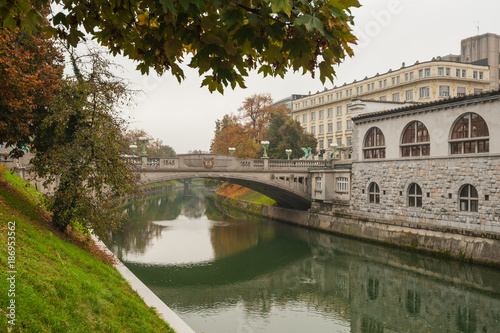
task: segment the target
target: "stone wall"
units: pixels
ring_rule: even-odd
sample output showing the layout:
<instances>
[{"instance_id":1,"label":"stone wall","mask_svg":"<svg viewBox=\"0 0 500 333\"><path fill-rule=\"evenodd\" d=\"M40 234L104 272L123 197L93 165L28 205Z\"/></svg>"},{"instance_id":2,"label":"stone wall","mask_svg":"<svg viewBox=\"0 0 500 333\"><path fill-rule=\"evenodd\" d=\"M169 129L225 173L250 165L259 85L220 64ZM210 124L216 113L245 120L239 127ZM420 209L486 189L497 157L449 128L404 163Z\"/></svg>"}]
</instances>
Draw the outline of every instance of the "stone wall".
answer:
<instances>
[{"instance_id":1,"label":"stone wall","mask_svg":"<svg viewBox=\"0 0 500 333\"><path fill-rule=\"evenodd\" d=\"M368 217L410 222L500 233L500 159L496 156L480 157L463 155L456 157L426 159L370 161L370 163L354 162L352 171L353 175L351 205L351 213ZM459 210L459 192L461 187L466 184L473 185L478 192L478 212L465 212ZM418 184L422 190L422 207L408 207L408 187L413 183ZM368 193L370 182L376 182L380 188L380 204L369 203Z\"/></svg>"}]
</instances>

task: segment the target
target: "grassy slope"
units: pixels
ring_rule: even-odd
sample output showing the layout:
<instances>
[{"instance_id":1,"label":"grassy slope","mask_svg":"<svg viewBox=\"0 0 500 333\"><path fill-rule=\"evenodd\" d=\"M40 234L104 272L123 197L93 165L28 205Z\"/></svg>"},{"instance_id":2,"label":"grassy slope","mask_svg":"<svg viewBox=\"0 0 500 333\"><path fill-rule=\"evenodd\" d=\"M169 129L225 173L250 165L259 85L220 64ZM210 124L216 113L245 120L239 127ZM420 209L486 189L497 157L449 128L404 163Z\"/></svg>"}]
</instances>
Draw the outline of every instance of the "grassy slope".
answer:
<instances>
[{"instance_id":1,"label":"grassy slope","mask_svg":"<svg viewBox=\"0 0 500 333\"><path fill-rule=\"evenodd\" d=\"M264 195L247 188L238 185L232 184L225 184L216 190L218 194L227 197L233 198L238 200L267 205L274 205L276 202L272 199Z\"/></svg>"},{"instance_id":2,"label":"grassy slope","mask_svg":"<svg viewBox=\"0 0 500 333\"><path fill-rule=\"evenodd\" d=\"M103 255L93 249L50 228L50 217L41 207L40 198L34 189L29 187L21 180L4 173L9 180L2 179L0 172L0 247L2 248L0 266L2 271L0 300L1 310L0 331L7 332L9 327L5 313L9 303L7 277L7 227L9 221L16 221L16 288L15 292L16 312L16 323L12 332L173 332L154 310L147 306L113 267L96 258Z\"/></svg>"}]
</instances>

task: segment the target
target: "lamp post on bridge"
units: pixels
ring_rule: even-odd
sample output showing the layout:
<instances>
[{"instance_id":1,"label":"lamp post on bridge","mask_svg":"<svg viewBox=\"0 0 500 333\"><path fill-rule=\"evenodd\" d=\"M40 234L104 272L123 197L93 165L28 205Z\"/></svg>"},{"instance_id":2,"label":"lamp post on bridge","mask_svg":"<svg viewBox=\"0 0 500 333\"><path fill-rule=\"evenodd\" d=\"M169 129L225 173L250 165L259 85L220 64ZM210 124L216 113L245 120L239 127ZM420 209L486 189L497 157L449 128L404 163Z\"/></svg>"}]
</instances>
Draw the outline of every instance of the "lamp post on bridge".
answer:
<instances>
[{"instance_id":1,"label":"lamp post on bridge","mask_svg":"<svg viewBox=\"0 0 500 333\"><path fill-rule=\"evenodd\" d=\"M229 149L228 147L228 149L230 153L232 157L236 149L234 147L230 147Z\"/></svg>"},{"instance_id":2,"label":"lamp post on bridge","mask_svg":"<svg viewBox=\"0 0 500 333\"><path fill-rule=\"evenodd\" d=\"M138 145L133 144L129 146L129 147L133 153L134 154L135 154L138 147L136 146Z\"/></svg>"},{"instance_id":3,"label":"lamp post on bridge","mask_svg":"<svg viewBox=\"0 0 500 333\"><path fill-rule=\"evenodd\" d=\"M287 155L288 158L286 159L290 160L290 156L292 152L292 149L286 149L285 151Z\"/></svg>"},{"instance_id":4,"label":"lamp post on bridge","mask_svg":"<svg viewBox=\"0 0 500 333\"><path fill-rule=\"evenodd\" d=\"M330 147L332 151L332 159L335 159L336 155L336 152L338 145L337 143L332 143L331 142Z\"/></svg>"},{"instance_id":5,"label":"lamp post on bridge","mask_svg":"<svg viewBox=\"0 0 500 333\"><path fill-rule=\"evenodd\" d=\"M268 146L269 148L269 141L261 141L261 145L264 151L263 158L268 158L267 151Z\"/></svg>"}]
</instances>

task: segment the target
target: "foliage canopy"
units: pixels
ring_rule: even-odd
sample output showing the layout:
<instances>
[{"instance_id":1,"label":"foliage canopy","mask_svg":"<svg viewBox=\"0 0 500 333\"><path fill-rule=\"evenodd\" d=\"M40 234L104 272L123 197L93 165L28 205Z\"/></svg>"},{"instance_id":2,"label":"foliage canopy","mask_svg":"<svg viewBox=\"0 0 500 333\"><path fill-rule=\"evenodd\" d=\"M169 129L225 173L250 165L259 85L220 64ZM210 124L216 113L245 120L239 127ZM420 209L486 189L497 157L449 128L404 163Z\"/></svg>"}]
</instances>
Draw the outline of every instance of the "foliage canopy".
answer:
<instances>
[{"instance_id":1,"label":"foliage canopy","mask_svg":"<svg viewBox=\"0 0 500 333\"><path fill-rule=\"evenodd\" d=\"M358 0L162 0L143 0L115 1L93 0L84 1L74 0L14 0L0 2L0 25L11 28L20 27L33 31L42 20L37 13L46 6L51 4L63 9L54 13L51 18L52 26L45 26L44 31L50 36L58 36L74 47L87 33L115 54L121 54L139 62L138 67L144 74L153 69L159 74L169 71L180 81L185 77L180 65L186 58L190 59L189 66L198 69L200 76L205 76L202 84L212 91L223 92L224 87L244 87L244 79L250 70L256 70L264 75L284 77L288 70L310 73L314 77L316 70L322 83L327 79L333 81L334 72L333 65L338 64L348 55L352 57L352 50L349 44L356 41L349 25L353 24L350 9L359 6Z\"/></svg>"}]
</instances>

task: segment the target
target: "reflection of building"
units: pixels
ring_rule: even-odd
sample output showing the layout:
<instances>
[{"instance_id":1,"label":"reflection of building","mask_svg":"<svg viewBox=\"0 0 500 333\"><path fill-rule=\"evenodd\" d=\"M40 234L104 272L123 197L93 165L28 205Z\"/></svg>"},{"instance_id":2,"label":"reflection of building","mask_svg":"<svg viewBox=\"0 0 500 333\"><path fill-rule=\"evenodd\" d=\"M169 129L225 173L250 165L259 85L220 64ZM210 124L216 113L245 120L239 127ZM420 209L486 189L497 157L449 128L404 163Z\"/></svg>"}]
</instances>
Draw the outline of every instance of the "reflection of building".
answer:
<instances>
[{"instance_id":1,"label":"reflection of building","mask_svg":"<svg viewBox=\"0 0 500 333\"><path fill-rule=\"evenodd\" d=\"M500 132L496 129L500 127L500 90L475 95L460 97L372 113L353 115L354 122L351 197L351 212L371 217L477 230L500 232L500 166Z\"/></svg>"},{"instance_id":2,"label":"reflection of building","mask_svg":"<svg viewBox=\"0 0 500 333\"><path fill-rule=\"evenodd\" d=\"M328 90L294 100L292 112L293 118L301 122L303 127L309 132L314 133L318 140L318 149L328 148L331 143L337 143L341 146L350 146L352 137L352 110L353 98L391 102L427 102L446 98L466 95L499 88L499 70L500 36L493 34L485 34L463 40L461 55L452 55L435 58L429 61L406 66L403 62L401 68L368 78Z\"/></svg>"}]
</instances>

